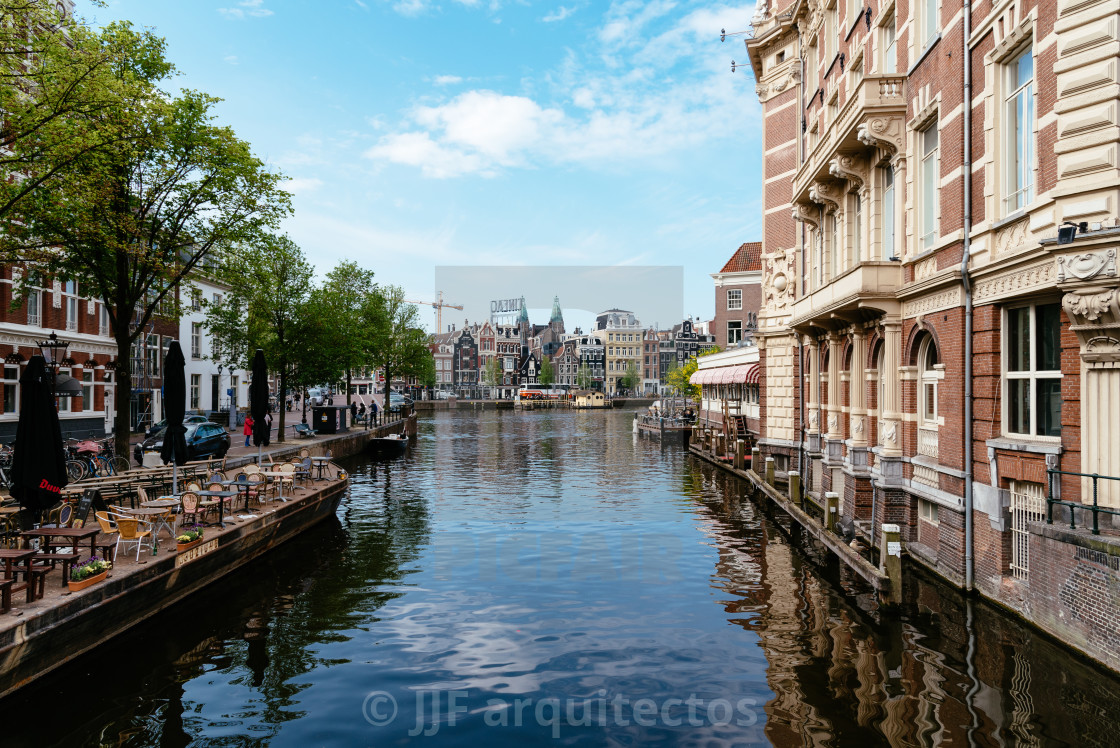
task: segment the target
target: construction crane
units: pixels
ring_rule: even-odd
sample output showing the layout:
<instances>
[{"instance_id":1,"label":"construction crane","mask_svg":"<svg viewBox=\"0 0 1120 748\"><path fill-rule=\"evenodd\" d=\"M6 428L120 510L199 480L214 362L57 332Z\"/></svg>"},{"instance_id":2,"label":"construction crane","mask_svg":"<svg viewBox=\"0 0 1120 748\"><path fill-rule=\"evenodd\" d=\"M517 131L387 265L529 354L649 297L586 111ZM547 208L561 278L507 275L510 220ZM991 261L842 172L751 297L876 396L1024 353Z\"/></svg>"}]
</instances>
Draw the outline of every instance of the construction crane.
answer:
<instances>
[{"instance_id":1,"label":"construction crane","mask_svg":"<svg viewBox=\"0 0 1120 748\"><path fill-rule=\"evenodd\" d=\"M461 310L465 308L461 305L457 305L444 302L442 291L437 294L437 301L432 302L409 300L405 300L406 303L411 303L421 305L431 306L436 310L437 320L437 334L442 332L442 308Z\"/></svg>"}]
</instances>

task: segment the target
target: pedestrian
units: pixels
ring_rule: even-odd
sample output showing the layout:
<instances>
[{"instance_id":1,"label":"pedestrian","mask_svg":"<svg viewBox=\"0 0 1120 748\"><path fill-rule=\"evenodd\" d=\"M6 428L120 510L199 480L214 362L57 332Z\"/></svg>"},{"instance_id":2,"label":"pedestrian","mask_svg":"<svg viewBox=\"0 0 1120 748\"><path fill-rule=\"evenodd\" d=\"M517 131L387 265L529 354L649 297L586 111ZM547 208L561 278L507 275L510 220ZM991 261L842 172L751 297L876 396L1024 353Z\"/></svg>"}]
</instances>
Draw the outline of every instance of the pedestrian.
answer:
<instances>
[{"instance_id":1,"label":"pedestrian","mask_svg":"<svg viewBox=\"0 0 1120 748\"><path fill-rule=\"evenodd\" d=\"M265 430L263 442L263 446L267 447L270 443L270 435L273 422L273 416L272 416L271 408L266 411L265 420Z\"/></svg>"},{"instance_id":2,"label":"pedestrian","mask_svg":"<svg viewBox=\"0 0 1120 748\"><path fill-rule=\"evenodd\" d=\"M351 423L354 423L356 421L357 413L358 413L357 404L351 401L350 407L351 419Z\"/></svg>"},{"instance_id":3,"label":"pedestrian","mask_svg":"<svg viewBox=\"0 0 1120 748\"><path fill-rule=\"evenodd\" d=\"M243 430L243 433L245 437L245 446L250 447L250 439L252 435L253 421L251 414L246 414Z\"/></svg>"},{"instance_id":4,"label":"pedestrian","mask_svg":"<svg viewBox=\"0 0 1120 748\"><path fill-rule=\"evenodd\" d=\"M375 399L371 403L371 419L376 423L378 412L378 405Z\"/></svg>"}]
</instances>

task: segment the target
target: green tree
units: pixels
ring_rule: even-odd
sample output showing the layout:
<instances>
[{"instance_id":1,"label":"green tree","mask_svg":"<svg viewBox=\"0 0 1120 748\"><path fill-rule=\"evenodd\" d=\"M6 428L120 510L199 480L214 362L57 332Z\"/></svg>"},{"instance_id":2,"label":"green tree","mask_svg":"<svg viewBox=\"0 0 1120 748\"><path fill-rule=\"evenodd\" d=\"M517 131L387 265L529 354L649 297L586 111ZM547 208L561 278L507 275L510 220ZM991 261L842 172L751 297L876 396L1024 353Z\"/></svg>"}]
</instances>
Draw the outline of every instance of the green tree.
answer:
<instances>
[{"instance_id":1,"label":"green tree","mask_svg":"<svg viewBox=\"0 0 1120 748\"><path fill-rule=\"evenodd\" d=\"M550 358L542 355L542 361L538 377L538 383L546 387L552 385L555 380L555 368Z\"/></svg>"},{"instance_id":2,"label":"green tree","mask_svg":"<svg viewBox=\"0 0 1120 748\"><path fill-rule=\"evenodd\" d=\"M690 384L689 380L698 369L698 358L715 353L721 350L717 345L712 348L696 356L691 357L681 366L672 365L666 377L666 383L673 388L681 395L691 399L697 403L701 402L701 386Z\"/></svg>"},{"instance_id":3,"label":"green tree","mask_svg":"<svg viewBox=\"0 0 1120 748\"><path fill-rule=\"evenodd\" d=\"M75 120L60 116L42 127L43 131L84 126L101 145L95 153L70 164L63 179L53 179L49 190L39 189L21 196L0 219L0 260L33 262L45 275L76 280L83 295L104 300L116 345L117 423L116 450L127 455L132 379L130 360L133 346L155 315L177 316L177 289L214 249L231 246L290 212L290 196L279 188L280 176L271 172L229 128L214 125L212 110L218 99L187 90L172 98L156 88L170 66L135 66L126 58L113 72L144 93L129 105L108 106L95 118ZM129 50L143 45L143 38L124 25L115 27Z\"/></svg>"},{"instance_id":4,"label":"green tree","mask_svg":"<svg viewBox=\"0 0 1120 748\"><path fill-rule=\"evenodd\" d=\"M501 384L503 379L503 372L501 366L501 360L497 357L490 357L486 362L483 368L482 375L482 382L492 388ZM493 397L492 390L489 396Z\"/></svg>"},{"instance_id":5,"label":"green tree","mask_svg":"<svg viewBox=\"0 0 1120 748\"><path fill-rule=\"evenodd\" d=\"M428 335L420 327L419 314L416 306L405 301L403 289L392 285L378 288L377 299L379 306L373 346L373 361L376 367L381 369L386 380L386 396L391 388L393 377L416 377L422 381L430 374L434 377L434 360L428 345Z\"/></svg>"},{"instance_id":6,"label":"green tree","mask_svg":"<svg viewBox=\"0 0 1120 748\"><path fill-rule=\"evenodd\" d=\"M578 388L582 390L588 390L592 388L593 378L590 368L586 363L582 363L578 369L576 375L576 383Z\"/></svg>"},{"instance_id":7,"label":"green tree","mask_svg":"<svg viewBox=\"0 0 1120 748\"><path fill-rule=\"evenodd\" d=\"M238 368L250 368L250 359L257 348L263 349L269 367L279 378L279 398L285 397L297 365L316 354L318 343L309 347L310 340L296 340L310 324L306 318L315 312L310 302L313 270L299 246L287 236L261 234L253 240L242 243L225 253L221 276L232 288L220 304L208 305L207 324L215 344L215 356L222 362ZM279 408L277 442L284 442L286 409Z\"/></svg>"},{"instance_id":8,"label":"green tree","mask_svg":"<svg viewBox=\"0 0 1120 748\"><path fill-rule=\"evenodd\" d=\"M373 272L362 268L352 261L343 261L329 272L323 285L314 292L315 302L332 322L323 341L336 359L337 374L331 379L344 378L347 404L351 402L351 379L355 370L368 366L371 360L382 306L377 297Z\"/></svg>"},{"instance_id":9,"label":"green tree","mask_svg":"<svg viewBox=\"0 0 1120 748\"><path fill-rule=\"evenodd\" d=\"M625 372L619 380L619 384L626 390L632 393L640 383L640 374L637 366L634 361L630 361L627 365Z\"/></svg>"}]
</instances>

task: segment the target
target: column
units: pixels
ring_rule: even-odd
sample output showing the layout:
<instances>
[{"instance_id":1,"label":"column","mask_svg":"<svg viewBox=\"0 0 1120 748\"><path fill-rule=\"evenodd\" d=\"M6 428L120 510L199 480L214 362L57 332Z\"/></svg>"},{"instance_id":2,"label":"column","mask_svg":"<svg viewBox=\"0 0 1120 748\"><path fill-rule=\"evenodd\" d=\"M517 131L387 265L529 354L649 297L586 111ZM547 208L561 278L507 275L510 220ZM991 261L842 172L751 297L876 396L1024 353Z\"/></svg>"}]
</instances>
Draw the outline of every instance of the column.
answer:
<instances>
[{"instance_id":1,"label":"column","mask_svg":"<svg viewBox=\"0 0 1120 748\"><path fill-rule=\"evenodd\" d=\"M880 390L879 396L880 426L879 431L880 437L881 455L887 457L898 457L902 456L901 445L901 383L900 379L901 353L901 320L897 318L887 318L884 322L884 371L880 372Z\"/></svg>"},{"instance_id":2,"label":"column","mask_svg":"<svg viewBox=\"0 0 1120 748\"><path fill-rule=\"evenodd\" d=\"M829 332L828 337L829 354L827 424L826 438L831 441L840 442L843 438L840 424L841 402L841 364L843 338L839 333Z\"/></svg>"},{"instance_id":3,"label":"column","mask_svg":"<svg viewBox=\"0 0 1120 748\"><path fill-rule=\"evenodd\" d=\"M819 404L817 395L820 378L819 365L820 351L816 338L806 335L806 342L809 354L809 364L807 376L807 382L803 381L800 386L808 388L806 400L807 420L807 433L811 438L820 434L819 413Z\"/></svg>"},{"instance_id":4,"label":"column","mask_svg":"<svg viewBox=\"0 0 1120 748\"><path fill-rule=\"evenodd\" d=\"M906 197L907 184L906 179L906 156L899 154L893 161L895 194L895 208L894 221L895 245L883 257L884 261L893 255L904 259L907 254L907 224Z\"/></svg>"},{"instance_id":5,"label":"column","mask_svg":"<svg viewBox=\"0 0 1120 748\"><path fill-rule=\"evenodd\" d=\"M866 363L866 339L864 330L857 325L852 331L852 351L850 377L850 419L851 441L853 447L866 447L867 443Z\"/></svg>"}]
</instances>

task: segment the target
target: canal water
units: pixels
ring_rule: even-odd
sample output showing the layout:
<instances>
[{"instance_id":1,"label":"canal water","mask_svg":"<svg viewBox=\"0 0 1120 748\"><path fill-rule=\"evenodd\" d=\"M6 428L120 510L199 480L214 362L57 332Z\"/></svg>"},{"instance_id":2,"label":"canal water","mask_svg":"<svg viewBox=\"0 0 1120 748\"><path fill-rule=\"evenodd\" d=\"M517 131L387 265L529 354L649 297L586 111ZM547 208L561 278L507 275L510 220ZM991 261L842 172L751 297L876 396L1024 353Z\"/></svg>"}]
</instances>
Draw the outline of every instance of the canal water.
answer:
<instances>
[{"instance_id":1,"label":"canal water","mask_svg":"<svg viewBox=\"0 0 1120 748\"><path fill-rule=\"evenodd\" d=\"M433 745L857 745L1106 746L1120 743L1120 683L1004 613L961 596L936 581L910 573L904 607L889 616L877 611L869 590L804 541L791 538L788 522L751 502L740 483L668 445L631 433L632 412L516 412L445 411L421 420L419 437L407 457L388 463L350 462L353 485L337 516L273 553L0 703L4 746L397 745L420 740Z\"/></svg>"}]
</instances>

